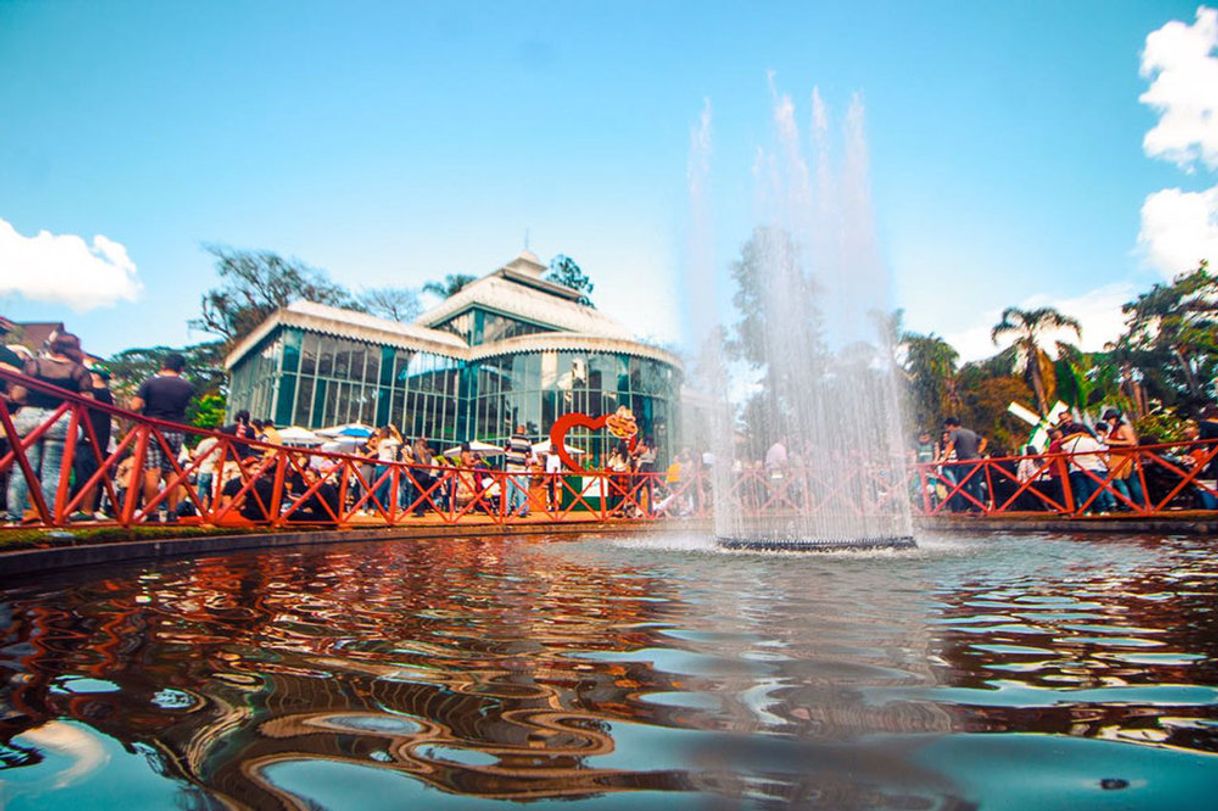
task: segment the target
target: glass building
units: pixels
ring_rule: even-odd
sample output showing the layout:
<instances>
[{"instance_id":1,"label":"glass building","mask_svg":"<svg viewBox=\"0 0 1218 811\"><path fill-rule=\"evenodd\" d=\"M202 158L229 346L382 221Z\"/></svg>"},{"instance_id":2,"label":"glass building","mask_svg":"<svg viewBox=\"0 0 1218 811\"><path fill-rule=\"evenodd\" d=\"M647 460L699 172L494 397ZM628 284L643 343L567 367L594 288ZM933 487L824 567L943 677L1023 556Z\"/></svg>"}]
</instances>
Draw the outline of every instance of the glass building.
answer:
<instances>
[{"instance_id":1,"label":"glass building","mask_svg":"<svg viewBox=\"0 0 1218 811\"><path fill-rule=\"evenodd\" d=\"M424 436L441 449L468 439L504 444L516 425L524 424L533 442L544 439L556 418L571 411L597 415L630 406L644 435L653 437L666 457L676 436L675 421L682 376L679 361L672 354L635 340L628 330L599 311L578 303L579 292L543 280L544 266L527 250L507 265L474 282L409 325L311 302L297 302L272 314L234 349L225 362L230 372L229 412L246 409L256 418L270 418L278 425L317 428L357 421L378 426L393 422L408 437ZM603 432L572 431L567 440L600 461L611 439Z\"/></svg>"}]
</instances>

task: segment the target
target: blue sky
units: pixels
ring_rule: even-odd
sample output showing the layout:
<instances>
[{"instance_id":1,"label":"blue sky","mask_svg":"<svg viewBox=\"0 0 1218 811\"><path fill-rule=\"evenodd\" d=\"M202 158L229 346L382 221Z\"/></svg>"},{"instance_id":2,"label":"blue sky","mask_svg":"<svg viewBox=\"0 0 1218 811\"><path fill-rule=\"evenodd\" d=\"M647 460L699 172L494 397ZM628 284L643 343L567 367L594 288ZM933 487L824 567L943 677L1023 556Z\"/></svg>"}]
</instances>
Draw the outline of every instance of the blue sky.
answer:
<instances>
[{"instance_id":1,"label":"blue sky","mask_svg":"<svg viewBox=\"0 0 1218 811\"><path fill-rule=\"evenodd\" d=\"M594 278L599 306L646 336L677 338L689 211L686 176L690 137L706 98L713 105L711 191L716 264L726 266L756 221L751 167L757 149L774 140L768 70L806 123L813 86L839 121L856 90L865 100L877 229L909 327L974 341L1004 306L1038 299L1105 310L1165 276L1137 248L1146 196L1170 186L1194 193L1214 184L1211 168L1191 172L1144 153L1143 138L1159 119L1139 98L1150 83L1138 70L1147 35L1172 20L1193 23L1196 4L1169 2L608 4L72 3L0 2L0 218L19 234L100 235L122 246L140 287L137 298L81 310L106 296L38 289L46 301L31 301L12 262L0 274L0 298L0 311L16 320L63 319L99 354L134 346L202 340L185 326L214 277L203 241L273 250L305 260L353 288L390 284L413 286L451 272L488 273L529 244L544 259L566 252Z\"/></svg>"}]
</instances>

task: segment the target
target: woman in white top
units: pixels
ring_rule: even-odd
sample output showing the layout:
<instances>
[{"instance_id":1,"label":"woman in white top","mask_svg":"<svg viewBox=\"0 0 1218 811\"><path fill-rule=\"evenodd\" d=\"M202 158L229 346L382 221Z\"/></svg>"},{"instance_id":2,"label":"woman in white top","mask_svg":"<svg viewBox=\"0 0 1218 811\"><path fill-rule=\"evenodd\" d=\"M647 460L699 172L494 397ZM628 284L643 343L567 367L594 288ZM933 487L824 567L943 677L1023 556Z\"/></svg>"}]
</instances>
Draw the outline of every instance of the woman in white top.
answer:
<instances>
[{"instance_id":1,"label":"woman in white top","mask_svg":"<svg viewBox=\"0 0 1218 811\"><path fill-rule=\"evenodd\" d=\"M391 495L396 496L392 475L384 475L390 472L391 463L397 462L403 441L400 433L393 424L387 424L378 431L374 438L374 446L377 462L373 475L375 481L385 477L376 488L375 497L382 509L391 510ZM396 509L396 497L392 506Z\"/></svg>"},{"instance_id":2,"label":"woman in white top","mask_svg":"<svg viewBox=\"0 0 1218 811\"><path fill-rule=\"evenodd\" d=\"M624 442L620 442L614 447L607 464L608 471L611 475L610 482L610 511L616 511L622 503L625 496L629 491L630 487L629 475L632 469L629 452Z\"/></svg>"},{"instance_id":3,"label":"woman in white top","mask_svg":"<svg viewBox=\"0 0 1218 811\"><path fill-rule=\"evenodd\" d=\"M1063 430L1067 434L1062 443L1062 452L1068 455L1070 470L1069 475L1076 509L1085 505L1095 492L1101 488L1101 483L1107 475L1106 448L1084 427L1076 423ZM1089 511L1107 512L1111 510L1113 498L1109 490L1103 489L1090 505Z\"/></svg>"},{"instance_id":4,"label":"woman in white top","mask_svg":"<svg viewBox=\"0 0 1218 811\"><path fill-rule=\"evenodd\" d=\"M563 464L559 454L552 449L545 456L544 468L550 511L557 511L560 507L560 482L563 471Z\"/></svg>"},{"instance_id":5,"label":"woman in white top","mask_svg":"<svg viewBox=\"0 0 1218 811\"><path fill-rule=\"evenodd\" d=\"M1016 472L1017 478L1021 485L1027 482L1032 482L1019 498L1020 508L1027 510L1043 510L1046 502L1037 497L1037 493L1046 494L1045 485L1050 477L1044 468L1045 460L1038 455L1036 447L1029 444L1024 447L1023 456L1020 460Z\"/></svg>"},{"instance_id":6,"label":"woman in white top","mask_svg":"<svg viewBox=\"0 0 1218 811\"><path fill-rule=\"evenodd\" d=\"M197 473L197 491L205 506L210 506L214 496L216 483L217 464L220 460L219 440L213 436L207 436L202 439L195 448L191 458L199 462Z\"/></svg>"}]
</instances>

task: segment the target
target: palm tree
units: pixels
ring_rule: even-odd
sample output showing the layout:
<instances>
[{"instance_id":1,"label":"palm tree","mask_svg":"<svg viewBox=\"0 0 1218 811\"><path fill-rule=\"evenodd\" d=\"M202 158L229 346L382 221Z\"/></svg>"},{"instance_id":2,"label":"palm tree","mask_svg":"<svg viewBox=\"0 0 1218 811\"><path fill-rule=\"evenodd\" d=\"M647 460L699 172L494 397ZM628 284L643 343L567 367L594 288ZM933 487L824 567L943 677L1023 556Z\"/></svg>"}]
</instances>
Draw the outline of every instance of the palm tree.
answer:
<instances>
[{"instance_id":1,"label":"palm tree","mask_svg":"<svg viewBox=\"0 0 1218 811\"><path fill-rule=\"evenodd\" d=\"M466 286L478 278L468 274L447 274L442 282L436 281L429 281L422 286L423 292L435 295L443 299L453 296Z\"/></svg>"},{"instance_id":2,"label":"palm tree","mask_svg":"<svg viewBox=\"0 0 1218 811\"><path fill-rule=\"evenodd\" d=\"M926 335L905 331L901 336L901 343L904 350L904 368L911 385L911 392L917 420L922 427L932 425L960 407L960 400L957 385L956 365L959 356L957 352L947 341L933 333Z\"/></svg>"},{"instance_id":3,"label":"palm tree","mask_svg":"<svg viewBox=\"0 0 1218 811\"><path fill-rule=\"evenodd\" d=\"M1014 337L1012 344L1016 351L1014 371L1024 373L1036 399L1037 407L1041 414L1046 413L1048 406L1045 380L1053 375L1053 364L1047 353L1042 347L1042 342L1050 335L1068 329L1081 339L1081 324L1075 319L1065 315L1050 306L1026 310L1015 307L1007 307L1003 312L1000 322L993 327L991 334L992 341L997 344L1000 338L1010 335Z\"/></svg>"}]
</instances>

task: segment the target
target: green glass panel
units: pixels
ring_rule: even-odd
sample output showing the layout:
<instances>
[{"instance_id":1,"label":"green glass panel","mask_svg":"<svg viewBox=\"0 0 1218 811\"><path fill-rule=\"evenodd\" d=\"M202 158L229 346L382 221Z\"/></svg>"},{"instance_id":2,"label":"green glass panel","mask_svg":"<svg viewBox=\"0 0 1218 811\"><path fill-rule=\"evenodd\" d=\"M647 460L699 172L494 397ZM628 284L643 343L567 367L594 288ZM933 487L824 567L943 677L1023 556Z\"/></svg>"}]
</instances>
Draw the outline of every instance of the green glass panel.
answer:
<instances>
[{"instance_id":1,"label":"green glass panel","mask_svg":"<svg viewBox=\"0 0 1218 811\"><path fill-rule=\"evenodd\" d=\"M311 426L311 416L314 379L302 376L299 381L296 402L296 409L292 424L307 427Z\"/></svg>"},{"instance_id":2,"label":"green glass panel","mask_svg":"<svg viewBox=\"0 0 1218 811\"><path fill-rule=\"evenodd\" d=\"M296 374L284 374L280 379L278 394L275 410L274 421L276 425L281 427L291 425L294 412L294 407L297 379ZM287 354L285 350L285 363Z\"/></svg>"},{"instance_id":3,"label":"green glass panel","mask_svg":"<svg viewBox=\"0 0 1218 811\"><path fill-rule=\"evenodd\" d=\"M382 386L376 389L376 408L375 425L382 426L391 422L397 422L391 415L391 390L387 387Z\"/></svg>"},{"instance_id":4,"label":"green glass panel","mask_svg":"<svg viewBox=\"0 0 1218 811\"><path fill-rule=\"evenodd\" d=\"M283 355L282 366L283 372L298 372L302 342L302 335L300 331L292 329L286 329L283 334Z\"/></svg>"},{"instance_id":5,"label":"green glass panel","mask_svg":"<svg viewBox=\"0 0 1218 811\"><path fill-rule=\"evenodd\" d=\"M313 395L313 404L310 428L324 427L328 424L324 423L325 416L324 412L328 385L328 381L321 379L317 379Z\"/></svg>"},{"instance_id":6,"label":"green glass panel","mask_svg":"<svg viewBox=\"0 0 1218 811\"><path fill-rule=\"evenodd\" d=\"M471 346L480 345L483 341L485 318L485 312L479 309L473 312L473 324L472 333L468 341Z\"/></svg>"},{"instance_id":7,"label":"green glass panel","mask_svg":"<svg viewBox=\"0 0 1218 811\"><path fill-rule=\"evenodd\" d=\"M392 347L381 347L379 382L381 386L387 389L393 385L396 350Z\"/></svg>"}]
</instances>

